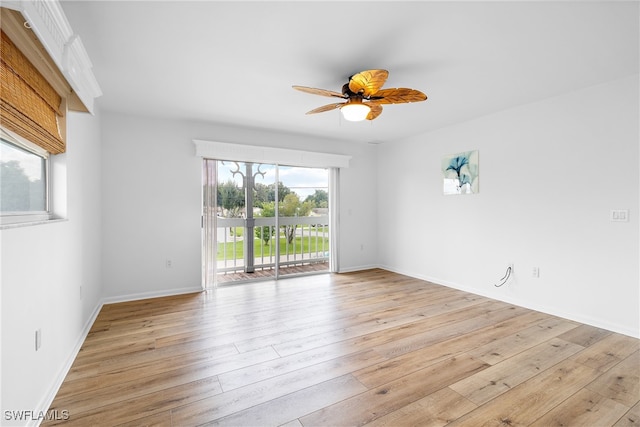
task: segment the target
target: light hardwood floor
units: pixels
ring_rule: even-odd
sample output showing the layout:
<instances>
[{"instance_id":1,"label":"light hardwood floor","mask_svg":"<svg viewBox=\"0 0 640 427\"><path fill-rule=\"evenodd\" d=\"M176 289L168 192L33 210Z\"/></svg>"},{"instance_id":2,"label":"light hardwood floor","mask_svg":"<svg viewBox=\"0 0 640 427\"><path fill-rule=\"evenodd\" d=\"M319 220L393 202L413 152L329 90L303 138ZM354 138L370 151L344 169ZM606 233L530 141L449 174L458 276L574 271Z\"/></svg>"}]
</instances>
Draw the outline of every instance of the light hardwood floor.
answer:
<instances>
[{"instance_id":1,"label":"light hardwood floor","mask_svg":"<svg viewBox=\"0 0 640 427\"><path fill-rule=\"evenodd\" d=\"M378 269L355 273L323 275L225 287L202 293L104 305L50 409L69 412L70 418L60 424L85 426L146 425L168 426L221 425L246 426L384 426L640 426L640 340Z\"/></svg>"}]
</instances>

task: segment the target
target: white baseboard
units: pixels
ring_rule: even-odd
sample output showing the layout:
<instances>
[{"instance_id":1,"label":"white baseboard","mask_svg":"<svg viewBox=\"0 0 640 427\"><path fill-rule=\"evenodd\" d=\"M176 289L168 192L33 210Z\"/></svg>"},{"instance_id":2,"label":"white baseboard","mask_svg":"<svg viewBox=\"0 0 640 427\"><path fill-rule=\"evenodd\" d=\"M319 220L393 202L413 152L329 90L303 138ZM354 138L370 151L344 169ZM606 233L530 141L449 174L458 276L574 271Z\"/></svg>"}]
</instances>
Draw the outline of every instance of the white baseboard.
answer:
<instances>
[{"instance_id":1,"label":"white baseboard","mask_svg":"<svg viewBox=\"0 0 640 427\"><path fill-rule=\"evenodd\" d=\"M44 413L48 411L63 382L66 377L76 358L88 334L103 306L102 302L99 301L96 305L92 313L89 317L77 339L73 349L70 353L51 386L49 387L49 391L42 399L38 406L39 410L35 412L39 414ZM26 425L38 426L41 422L41 420L33 420Z\"/></svg>"},{"instance_id":2,"label":"white baseboard","mask_svg":"<svg viewBox=\"0 0 640 427\"><path fill-rule=\"evenodd\" d=\"M383 268L376 264L371 264L373 265L351 266L353 267L340 268L338 272L339 273L348 273L352 272L368 270L378 268Z\"/></svg>"},{"instance_id":3,"label":"white baseboard","mask_svg":"<svg viewBox=\"0 0 640 427\"><path fill-rule=\"evenodd\" d=\"M203 288L199 286L197 287L183 288L179 288L160 291L154 291L139 293L108 297L103 298L102 303L107 304L132 301L146 299L169 296L202 292Z\"/></svg>"},{"instance_id":4,"label":"white baseboard","mask_svg":"<svg viewBox=\"0 0 640 427\"><path fill-rule=\"evenodd\" d=\"M158 292L152 292L132 294L120 296L104 298L97 303L92 313L89 317L77 339L73 349L70 353L51 386L48 393L44 396L38 406L36 413L46 413L49 409L63 382L71 368L87 336L99 314L103 306L111 303L122 302L166 296L177 295L204 291L201 286L196 288L181 288ZM27 426L36 426L40 425L40 420L34 420Z\"/></svg>"},{"instance_id":5,"label":"white baseboard","mask_svg":"<svg viewBox=\"0 0 640 427\"><path fill-rule=\"evenodd\" d=\"M620 325L610 324L600 319L594 319L572 313L568 313L521 301L515 298L504 297L498 298L494 295L484 294L476 289L472 289L459 284L433 277L421 275L396 269L383 265L364 265L340 269L340 273L345 273L378 268L459 290L516 305L533 310L601 328L636 338L640 338L640 333ZM116 296L104 298L98 302L80 334L74 347L47 394L38 406L42 412L46 412L49 408L78 354L85 340L103 305L107 304L191 293L202 292L202 286L187 288L181 288L162 291L157 291ZM36 426L40 424L37 420L32 424L27 424Z\"/></svg>"},{"instance_id":6,"label":"white baseboard","mask_svg":"<svg viewBox=\"0 0 640 427\"><path fill-rule=\"evenodd\" d=\"M482 296L532 310L559 317L569 320L607 330L629 336L635 338L640 338L640 331L632 329L624 325L614 324L602 319L594 318L577 313L572 313L560 310L556 307L552 307L536 304L516 298L512 298L507 295L502 295L498 296L494 294L484 293L480 290L474 288L470 288L460 284L429 276L422 275L404 271L400 271L387 266L382 265L379 268L423 280L440 285L470 293L476 295Z\"/></svg>"}]
</instances>

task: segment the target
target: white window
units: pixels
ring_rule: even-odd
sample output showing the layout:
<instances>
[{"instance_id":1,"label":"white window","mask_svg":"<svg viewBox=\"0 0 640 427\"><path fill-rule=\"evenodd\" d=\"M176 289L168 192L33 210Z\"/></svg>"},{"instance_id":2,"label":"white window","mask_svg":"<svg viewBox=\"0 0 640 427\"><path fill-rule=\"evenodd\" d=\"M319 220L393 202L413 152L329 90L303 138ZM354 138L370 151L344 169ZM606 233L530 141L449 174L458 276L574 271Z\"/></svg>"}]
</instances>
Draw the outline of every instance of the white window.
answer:
<instances>
[{"instance_id":1,"label":"white window","mask_svg":"<svg viewBox=\"0 0 640 427\"><path fill-rule=\"evenodd\" d=\"M0 129L0 225L41 221L50 219L49 162L49 154L43 149L4 129Z\"/></svg>"}]
</instances>

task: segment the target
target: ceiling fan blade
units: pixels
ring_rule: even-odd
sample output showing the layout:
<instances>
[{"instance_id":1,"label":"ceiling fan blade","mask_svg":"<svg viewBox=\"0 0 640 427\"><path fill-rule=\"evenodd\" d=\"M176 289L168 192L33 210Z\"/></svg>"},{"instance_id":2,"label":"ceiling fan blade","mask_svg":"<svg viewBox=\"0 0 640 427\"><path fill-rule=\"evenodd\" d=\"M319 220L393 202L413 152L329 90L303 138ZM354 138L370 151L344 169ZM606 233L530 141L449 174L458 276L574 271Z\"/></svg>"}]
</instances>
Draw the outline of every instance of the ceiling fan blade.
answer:
<instances>
[{"instance_id":1,"label":"ceiling fan blade","mask_svg":"<svg viewBox=\"0 0 640 427\"><path fill-rule=\"evenodd\" d=\"M305 114L312 114L324 112L333 110L337 108L341 108L346 103L333 103L335 104L330 104L319 107L309 111Z\"/></svg>"},{"instance_id":2,"label":"ceiling fan blade","mask_svg":"<svg viewBox=\"0 0 640 427\"><path fill-rule=\"evenodd\" d=\"M348 84L350 89L353 93L360 94L366 98L378 92L385 82L389 74L387 70L366 70L352 76Z\"/></svg>"},{"instance_id":3,"label":"ceiling fan blade","mask_svg":"<svg viewBox=\"0 0 640 427\"><path fill-rule=\"evenodd\" d=\"M337 97L345 99L348 97L338 92L328 90L294 85L293 88L300 91L307 93L324 96L331 97Z\"/></svg>"},{"instance_id":4,"label":"ceiling fan blade","mask_svg":"<svg viewBox=\"0 0 640 427\"><path fill-rule=\"evenodd\" d=\"M372 95L371 100L377 104L393 104L417 102L423 101L427 99L426 95L420 91L414 89L404 88L390 88L388 89L383 89Z\"/></svg>"},{"instance_id":5,"label":"ceiling fan blade","mask_svg":"<svg viewBox=\"0 0 640 427\"><path fill-rule=\"evenodd\" d=\"M364 103L369 106L371 110L370 111L366 118L368 120L372 120L376 118L382 113L383 107L380 105L373 103Z\"/></svg>"}]
</instances>

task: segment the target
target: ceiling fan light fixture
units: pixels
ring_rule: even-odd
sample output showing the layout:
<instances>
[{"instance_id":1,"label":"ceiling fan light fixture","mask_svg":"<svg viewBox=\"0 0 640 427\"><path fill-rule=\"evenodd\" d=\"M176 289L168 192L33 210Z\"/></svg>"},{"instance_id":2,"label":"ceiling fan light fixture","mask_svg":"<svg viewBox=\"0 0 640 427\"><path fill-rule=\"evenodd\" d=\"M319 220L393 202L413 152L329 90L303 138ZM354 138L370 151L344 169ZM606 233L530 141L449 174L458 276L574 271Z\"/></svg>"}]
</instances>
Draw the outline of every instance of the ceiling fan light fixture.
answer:
<instances>
[{"instance_id":1,"label":"ceiling fan light fixture","mask_svg":"<svg viewBox=\"0 0 640 427\"><path fill-rule=\"evenodd\" d=\"M293 89L312 94L341 99L344 102L336 102L319 107L309 111L305 114L313 114L341 109L344 119L350 121L375 120L382 112L384 104L398 104L425 101L428 97L418 90L407 88L399 88L381 89L389 74L387 70L379 69L361 71L351 76L348 83L343 86L341 93L329 90L303 86L293 85Z\"/></svg>"},{"instance_id":2,"label":"ceiling fan light fixture","mask_svg":"<svg viewBox=\"0 0 640 427\"><path fill-rule=\"evenodd\" d=\"M341 107L341 112L345 120L352 121L360 121L365 120L367 116L371 110L369 106L361 103L348 103Z\"/></svg>"}]
</instances>

